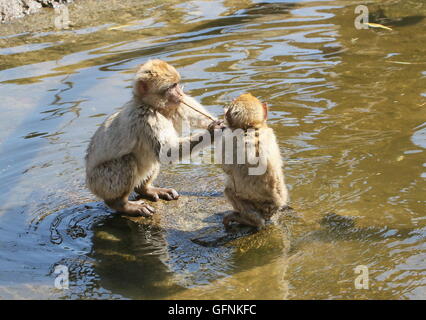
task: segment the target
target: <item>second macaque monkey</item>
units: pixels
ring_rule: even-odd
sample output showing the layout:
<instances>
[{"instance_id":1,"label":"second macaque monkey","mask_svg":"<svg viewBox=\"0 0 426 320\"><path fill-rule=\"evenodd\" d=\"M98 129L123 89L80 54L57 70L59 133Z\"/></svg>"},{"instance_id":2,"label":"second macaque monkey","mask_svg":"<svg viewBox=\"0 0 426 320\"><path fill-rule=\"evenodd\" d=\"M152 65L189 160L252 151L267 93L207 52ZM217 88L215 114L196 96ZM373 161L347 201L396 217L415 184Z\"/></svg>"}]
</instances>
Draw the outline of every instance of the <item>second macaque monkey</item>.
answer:
<instances>
[{"instance_id":1,"label":"second macaque monkey","mask_svg":"<svg viewBox=\"0 0 426 320\"><path fill-rule=\"evenodd\" d=\"M184 101L208 114L206 110L192 98L184 94L180 86L180 76L174 67L159 59L150 60L139 67L133 85L133 97L123 108L106 119L93 136L87 149L86 162L86 182L90 190L97 196L103 199L108 206L117 211L131 215L141 215L148 216L155 212L153 208L142 201L129 201L128 197L134 191L147 198L156 201L160 199L171 200L177 199L180 195L172 188L158 188L151 185L159 173L161 156L166 152L182 153L182 144L189 145L189 152L200 143L198 137L203 135L180 138L177 132L183 120L187 120L194 126L208 129L212 137L215 129L219 129L224 125L217 121L212 121L183 105Z\"/></svg>"},{"instance_id":2,"label":"second macaque monkey","mask_svg":"<svg viewBox=\"0 0 426 320\"><path fill-rule=\"evenodd\" d=\"M236 163L235 155L240 152L238 144L233 146L233 164L223 164L223 169L227 176L225 195L233 207L234 212L226 215L223 220L225 227L234 222L255 227L259 229L280 209L286 207L288 199L288 193L284 179L281 156L274 132L267 124L267 103L262 103L250 93L246 93L234 100L227 108L225 115L227 125L233 131L234 136L240 137L246 146L251 146L255 148L257 159L257 166L263 166L263 170L253 170L255 165L248 163ZM226 140L226 132L223 139Z\"/></svg>"}]
</instances>

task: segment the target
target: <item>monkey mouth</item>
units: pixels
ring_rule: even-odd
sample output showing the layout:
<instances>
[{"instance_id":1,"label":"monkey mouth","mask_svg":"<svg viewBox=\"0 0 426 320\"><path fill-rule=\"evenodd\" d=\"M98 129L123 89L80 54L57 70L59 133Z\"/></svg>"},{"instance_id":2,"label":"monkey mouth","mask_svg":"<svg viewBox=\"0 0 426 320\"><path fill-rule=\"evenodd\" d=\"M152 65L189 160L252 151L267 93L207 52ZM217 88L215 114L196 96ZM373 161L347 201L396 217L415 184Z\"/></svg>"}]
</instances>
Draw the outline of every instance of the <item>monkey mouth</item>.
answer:
<instances>
[{"instance_id":1,"label":"monkey mouth","mask_svg":"<svg viewBox=\"0 0 426 320\"><path fill-rule=\"evenodd\" d=\"M170 97L168 101L170 104L174 104L178 105L184 100L180 97Z\"/></svg>"}]
</instances>

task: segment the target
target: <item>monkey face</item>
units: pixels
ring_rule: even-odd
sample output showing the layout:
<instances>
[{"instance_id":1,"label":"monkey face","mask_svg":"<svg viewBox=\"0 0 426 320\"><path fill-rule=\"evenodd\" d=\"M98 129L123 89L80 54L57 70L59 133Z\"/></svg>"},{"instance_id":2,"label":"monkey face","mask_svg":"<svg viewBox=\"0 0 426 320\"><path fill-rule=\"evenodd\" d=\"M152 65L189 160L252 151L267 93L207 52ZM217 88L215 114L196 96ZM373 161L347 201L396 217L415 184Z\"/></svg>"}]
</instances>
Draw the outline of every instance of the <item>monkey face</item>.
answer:
<instances>
[{"instance_id":1,"label":"monkey face","mask_svg":"<svg viewBox=\"0 0 426 320\"><path fill-rule=\"evenodd\" d=\"M184 95L184 93L179 83L176 82L167 88L164 95L168 102L172 104L178 104L181 102L182 98Z\"/></svg>"},{"instance_id":2,"label":"monkey face","mask_svg":"<svg viewBox=\"0 0 426 320\"><path fill-rule=\"evenodd\" d=\"M179 84L180 76L174 67L163 61L158 59L151 60L142 65L139 69L136 76L136 89L135 95L141 98L143 102L148 104L155 108L160 109L175 107L180 103L184 95L182 88Z\"/></svg>"}]
</instances>

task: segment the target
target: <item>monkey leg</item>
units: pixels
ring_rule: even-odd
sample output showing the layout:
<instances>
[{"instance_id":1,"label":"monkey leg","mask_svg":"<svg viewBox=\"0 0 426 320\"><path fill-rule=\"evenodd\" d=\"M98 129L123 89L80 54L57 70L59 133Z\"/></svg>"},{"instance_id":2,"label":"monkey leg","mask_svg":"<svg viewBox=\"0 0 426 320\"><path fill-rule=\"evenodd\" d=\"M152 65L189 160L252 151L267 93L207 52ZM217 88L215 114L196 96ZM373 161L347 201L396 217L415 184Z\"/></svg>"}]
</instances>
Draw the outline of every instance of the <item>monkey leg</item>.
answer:
<instances>
[{"instance_id":1,"label":"monkey leg","mask_svg":"<svg viewBox=\"0 0 426 320\"><path fill-rule=\"evenodd\" d=\"M223 222L224 225L227 226L232 222L238 223L255 227L260 230L265 224L265 220L262 216L256 209L254 205L248 200L239 198L234 191L229 188L225 188L225 195L232 205L236 211L229 214L224 217Z\"/></svg>"},{"instance_id":2,"label":"monkey leg","mask_svg":"<svg viewBox=\"0 0 426 320\"><path fill-rule=\"evenodd\" d=\"M249 210L245 210L243 214L240 214L241 218L240 223L248 225L250 225L257 228L258 230L262 229L265 225L265 220L260 213L254 210L248 209Z\"/></svg>"},{"instance_id":3,"label":"monkey leg","mask_svg":"<svg viewBox=\"0 0 426 320\"><path fill-rule=\"evenodd\" d=\"M224 191L225 196L231 204L235 211L237 212L241 212L243 209L240 204L240 203L237 199L237 197L235 193L231 188L227 187L226 187Z\"/></svg>"},{"instance_id":4,"label":"monkey leg","mask_svg":"<svg viewBox=\"0 0 426 320\"><path fill-rule=\"evenodd\" d=\"M155 165L144 180L135 188L135 192L139 194L139 195L148 199L155 202L161 199L168 200L168 201L172 200L176 200L179 198L179 194L174 189L170 188L161 188L153 187L152 184L159 172L159 166Z\"/></svg>"},{"instance_id":5,"label":"monkey leg","mask_svg":"<svg viewBox=\"0 0 426 320\"><path fill-rule=\"evenodd\" d=\"M133 189L137 181L137 162L131 153L120 158L105 162L90 170L87 175L87 182L88 186L93 193L104 200L109 207L119 212L131 215L142 215L147 216L151 215L155 210L142 201L129 201L128 197Z\"/></svg>"}]
</instances>

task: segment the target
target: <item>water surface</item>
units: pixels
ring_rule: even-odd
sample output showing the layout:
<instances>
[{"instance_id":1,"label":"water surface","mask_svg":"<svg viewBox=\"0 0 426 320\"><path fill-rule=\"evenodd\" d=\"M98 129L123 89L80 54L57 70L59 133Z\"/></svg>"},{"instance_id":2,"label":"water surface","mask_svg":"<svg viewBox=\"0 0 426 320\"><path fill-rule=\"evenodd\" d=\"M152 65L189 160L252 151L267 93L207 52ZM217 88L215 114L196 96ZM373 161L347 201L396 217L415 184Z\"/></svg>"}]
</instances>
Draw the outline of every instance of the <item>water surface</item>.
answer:
<instances>
[{"instance_id":1,"label":"water surface","mask_svg":"<svg viewBox=\"0 0 426 320\"><path fill-rule=\"evenodd\" d=\"M87 8L80 2L70 7L71 28L59 31L45 21L52 21L54 13L49 11L0 27L0 127L0 298L91 298L136 299L206 298L295 299L426 299L426 198L426 40L425 27L426 5L423 0L369 1L370 21L392 27L392 31L381 29L357 30L354 26L354 7L362 1L143 1L103 1L103 5L87 0ZM164 59L178 68L188 91L217 116L222 115L222 105L242 93L249 91L270 105L269 122L277 135L285 163L285 173L291 196L291 203L302 218L289 217L281 224L224 246L206 248L190 242L193 237L220 226L221 213L231 208L223 198L223 177L219 167L205 164L184 164L164 168L158 182L175 188L184 196L176 203L156 203L159 215L153 223L116 216L86 190L84 183L84 155L88 141L102 120L129 99L132 75L137 65L153 57ZM366 264L370 273L370 289L361 290L354 288L354 267ZM70 272L70 289L54 289L56 265L66 265Z\"/></svg>"}]
</instances>

